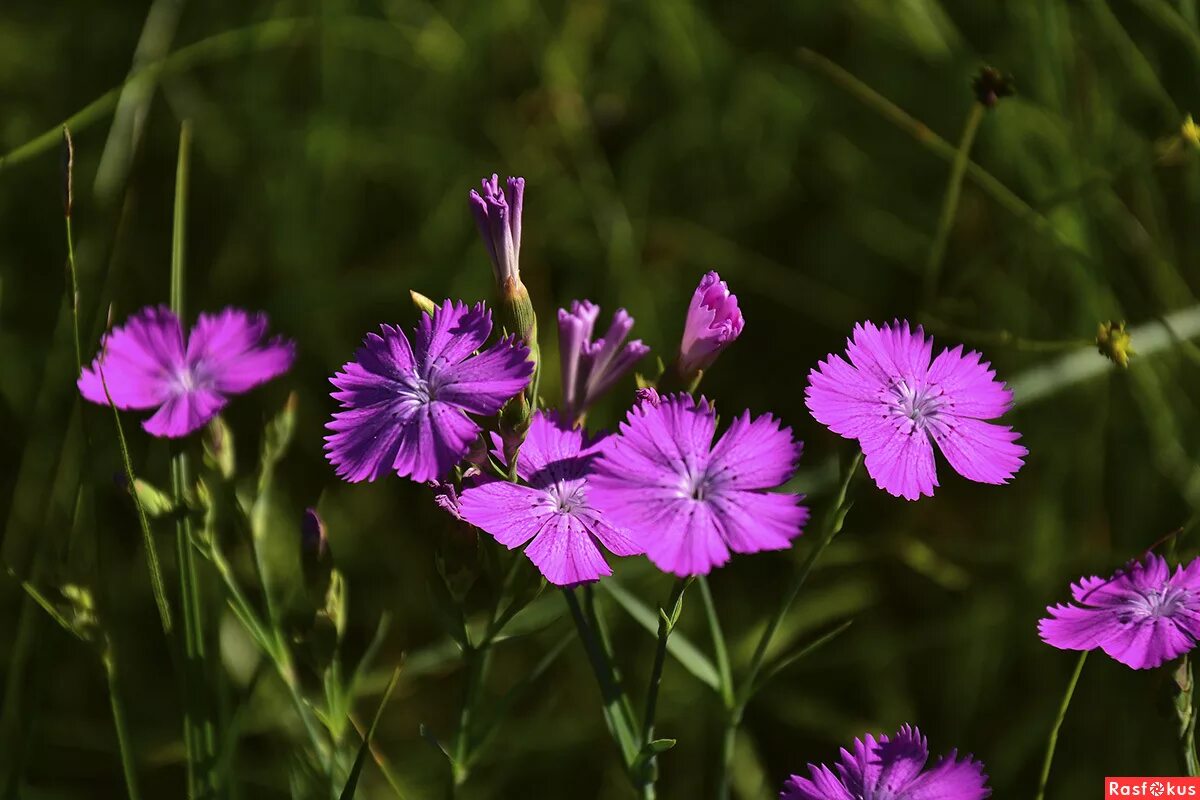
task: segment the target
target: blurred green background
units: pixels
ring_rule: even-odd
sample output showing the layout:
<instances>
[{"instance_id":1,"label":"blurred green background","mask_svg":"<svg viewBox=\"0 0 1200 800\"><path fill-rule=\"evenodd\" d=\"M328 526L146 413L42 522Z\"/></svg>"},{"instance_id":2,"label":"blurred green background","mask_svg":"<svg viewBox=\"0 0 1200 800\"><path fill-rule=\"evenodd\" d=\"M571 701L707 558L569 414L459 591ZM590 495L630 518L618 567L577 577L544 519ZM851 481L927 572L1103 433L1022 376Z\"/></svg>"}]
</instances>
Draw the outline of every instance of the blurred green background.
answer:
<instances>
[{"instance_id":1,"label":"blurred green background","mask_svg":"<svg viewBox=\"0 0 1200 800\"><path fill-rule=\"evenodd\" d=\"M393 664L409 659L377 740L410 798L444 796L446 762L418 734L422 723L443 740L453 732L463 675L429 600L434 555L450 526L424 488L395 478L368 485L340 485L322 454L322 426L333 410L327 379L378 322L413 323L408 290L471 300L490 298L491 273L466 205L466 192L493 171L527 178L522 272L542 319L546 397L557 398L553 310L581 296L634 315L637 334L669 361L694 283L711 267L728 280L746 312L746 331L705 380L727 416L743 408L778 413L807 444L799 483L821 513L846 444L813 421L802 404L807 371L862 319L927 321L940 343L978 346L1018 391L1012 420L1032 453L1010 487L971 485L941 464L937 497L907 504L860 480L846 526L783 625L779 654L853 618L848 632L778 675L750 706L736 753L735 797L772 798L785 777L863 733L919 724L936 754L957 747L985 761L997 798L1032 794L1047 733L1075 658L1039 643L1035 620L1081 573L1106 572L1191 520L1200 507L1200 351L1186 341L1200 283L1200 159L1178 130L1200 89L1200 31L1195 0L858 0L807 2L334 0L104 3L7 1L0 9L0 167L0 513L7 576L0 579L0 791L28 800L124 796L103 674L92 650L63 632L21 592L22 578L54 597L64 584L91 585L108 607L145 797L182 796L181 702L158 624L109 414L75 398L57 127L76 112L75 224L86 352L93 353L110 304L115 319L167 298L175 163L181 119L194 122L187 287L191 312L230 304L269 312L274 330L298 340L299 358L290 374L229 406L243 472L252 471L264 424L293 389L299 396L298 432L278 475L286 498L279 524L297 530L304 506L320 506L352 597L347 650L360 654L385 611L393 618L358 715L369 719ZM531 611L527 634L498 647L484 696L495 701L564 638L567 647L500 726L463 792L465 798L631 797L602 721L595 684L559 599L551 593ZM1097 797L1102 776L1179 774L1168 669L1137 674L1099 655L1088 662L1061 738L1050 797ZM230 676L225 704L244 715L237 762L240 797L286 798L301 734L269 675L246 696L248 648L213 591ZM667 665L658 731L680 743L660 760L662 798L710 797L719 750L720 701L673 659ZM737 666L745 665L762 626L811 541L789 553L737 558L710 579ZM935 295L922 291L956 143L974 101L970 79L984 63L1013 75L1019 92L983 117ZM1158 332L1124 372L1086 348L1101 320L1146 324L1175 311L1181 341ZM653 638L600 592L627 682L639 702L652 656ZM664 601L671 582L636 558L619 565L615 579L650 605ZM166 486L169 454L126 416L135 468ZM681 632L708 648L698 594L685 603ZM631 380L590 421L611 426L631 398ZM79 483L94 487L94 515L74 511ZM163 65L120 93L132 63ZM371 765L362 796L391 796ZM173 586L170 530L156 525ZM799 48L818 52L861 80L858 84ZM80 412L95 443L83 453Z\"/></svg>"}]
</instances>

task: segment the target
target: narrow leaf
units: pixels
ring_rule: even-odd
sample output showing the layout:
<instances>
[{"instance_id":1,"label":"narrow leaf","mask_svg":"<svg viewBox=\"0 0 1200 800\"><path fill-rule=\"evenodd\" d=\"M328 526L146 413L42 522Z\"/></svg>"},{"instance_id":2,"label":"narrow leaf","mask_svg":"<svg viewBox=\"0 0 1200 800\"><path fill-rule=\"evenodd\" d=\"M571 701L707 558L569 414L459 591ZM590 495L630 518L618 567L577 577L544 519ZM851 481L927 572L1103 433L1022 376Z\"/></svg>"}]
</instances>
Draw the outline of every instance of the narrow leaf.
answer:
<instances>
[{"instance_id":1,"label":"narrow leaf","mask_svg":"<svg viewBox=\"0 0 1200 800\"><path fill-rule=\"evenodd\" d=\"M401 668L397 667L393 672L392 677L376 711L375 715L358 751L347 781L340 796L341 800L352 800L355 794L359 778L367 756L370 750L371 741L385 709L398 682Z\"/></svg>"}]
</instances>

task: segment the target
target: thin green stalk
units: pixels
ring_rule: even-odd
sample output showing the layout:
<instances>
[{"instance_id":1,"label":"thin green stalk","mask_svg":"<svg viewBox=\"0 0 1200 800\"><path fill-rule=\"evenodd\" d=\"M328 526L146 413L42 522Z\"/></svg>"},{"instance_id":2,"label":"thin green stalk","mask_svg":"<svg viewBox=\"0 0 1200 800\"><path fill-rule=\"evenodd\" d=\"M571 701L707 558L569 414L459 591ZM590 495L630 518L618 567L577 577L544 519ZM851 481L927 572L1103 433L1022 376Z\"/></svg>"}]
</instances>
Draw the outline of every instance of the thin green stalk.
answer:
<instances>
[{"instance_id":1,"label":"thin green stalk","mask_svg":"<svg viewBox=\"0 0 1200 800\"><path fill-rule=\"evenodd\" d=\"M648 744L653 738L659 690L666 657L669 638L677 621L677 613L690 580L686 578L678 578L675 582L666 606L660 609L656 651L650 676L644 712L642 731L642 745Z\"/></svg>"},{"instance_id":2,"label":"thin green stalk","mask_svg":"<svg viewBox=\"0 0 1200 800\"><path fill-rule=\"evenodd\" d=\"M185 707L184 733L189 789L192 796L207 796L216 789L215 778L211 773L217 750L205 675L206 645L203 629L203 610L192 542L192 522L189 514L180 514L176 521L176 555L180 584L182 619L182 648L184 655L184 679ZM175 187L170 282L170 307L182 324L185 319L185 252L187 199L190 157L191 125L186 121L181 125ZM171 467L173 497L177 508L186 508L186 493L191 481L190 465L187 453L181 450L174 455Z\"/></svg>"},{"instance_id":3,"label":"thin green stalk","mask_svg":"<svg viewBox=\"0 0 1200 800\"><path fill-rule=\"evenodd\" d=\"M691 580L687 578L678 578L674 584L666 606L660 609L656 651L650 675L644 711L641 740L641 752L648 752L648 746L653 740L658 698L670 634L677 623L684 593ZM649 755L637 778L642 798L652 800L656 796L655 785L657 774L654 757Z\"/></svg>"},{"instance_id":4,"label":"thin green stalk","mask_svg":"<svg viewBox=\"0 0 1200 800\"><path fill-rule=\"evenodd\" d=\"M741 723L745 709L754 692L771 641L819 558L840 531L849 508L847 501L848 489L863 459L861 449L855 455L846 470L825 520L823 532L785 593L782 601L773 614L760 637L746 674L735 693L733 702L726 717L722 743L722 756L718 768L717 796L723 800L729 797L732 761L737 730Z\"/></svg>"},{"instance_id":5,"label":"thin green stalk","mask_svg":"<svg viewBox=\"0 0 1200 800\"><path fill-rule=\"evenodd\" d=\"M469 645L464 651L464 660L466 669L463 701L453 749L453 778L455 786L461 786L468 778L471 753L473 718L482 687L490 651L490 647Z\"/></svg>"},{"instance_id":6,"label":"thin green stalk","mask_svg":"<svg viewBox=\"0 0 1200 800\"><path fill-rule=\"evenodd\" d=\"M760 637L746 675L736 695L735 707L744 707L754 687L773 636L792 605L819 558L840 531L848 508L846 502L849 486L863 459L863 455L861 451L855 454L844 475L825 521L824 531L785 593L783 600L777 608Z\"/></svg>"},{"instance_id":7,"label":"thin green stalk","mask_svg":"<svg viewBox=\"0 0 1200 800\"><path fill-rule=\"evenodd\" d=\"M1195 742L1196 712L1194 698L1194 680L1191 658L1185 654L1174 676L1178 691L1175 698L1175 709L1179 724L1178 737L1184 764L1188 775L1194 777L1200 775L1200 762L1197 758Z\"/></svg>"},{"instance_id":8,"label":"thin green stalk","mask_svg":"<svg viewBox=\"0 0 1200 800\"><path fill-rule=\"evenodd\" d=\"M986 107L976 100L969 111L953 162L943 201L938 224L926 264L924 293L926 306L931 305L936 295L942 266L949 238L957 212L962 186L971 149L980 125L986 113Z\"/></svg>"},{"instance_id":9,"label":"thin green stalk","mask_svg":"<svg viewBox=\"0 0 1200 800\"><path fill-rule=\"evenodd\" d=\"M1058 736L1078 682L1089 652L1085 650L1081 653L1068 683L1057 714L1048 737L1045 754L1039 780L1036 800L1043 800L1055 753Z\"/></svg>"},{"instance_id":10,"label":"thin green stalk","mask_svg":"<svg viewBox=\"0 0 1200 800\"><path fill-rule=\"evenodd\" d=\"M732 709L735 701L732 673L727 645L706 576L699 576L697 580L699 585L704 609L713 645L715 661L719 677L719 689L723 704L727 710Z\"/></svg>"},{"instance_id":11,"label":"thin green stalk","mask_svg":"<svg viewBox=\"0 0 1200 800\"><path fill-rule=\"evenodd\" d=\"M140 800L133 755L126 724L124 705L120 691L117 662L112 641L107 641L102 656L102 660L107 679L109 698L118 745L118 750L121 762L129 800Z\"/></svg>"},{"instance_id":12,"label":"thin green stalk","mask_svg":"<svg viewBox=\"0 0 1200 800\"><path fill-rule=\"evenodd\" d=\"M958 158L958 150L942 137L839 65L810 49L801 47L797 52L801 62L820 71L834 83L903 131L932 153L952 163ZM1063 249L1090 263L1094 258L1058 231L1050 220L1027 203L993 175L968 158L965 165L965 175L1002 207Z\"/></svg>"},{"instance_id":13,"label":"thin green stalk","mask_svg":"<svg viewBox=\"0 0 1200 800\"><path fill-rule=\"evenodd\" d=\"M634 711L629 693L623 687L620 673L615 661L614 650L605 620L598 611L595 597L594 584L586 584L582 587L583 601L582 606L586 620L596 634L599 642L608 662L609 669L620 691L621 707L629 730L634 732L638 731L637 717Z\"/></svg>"},{"instance_id":14,"label":"thin green stalk","mask_svg":"<svg viewBox=\"0 0 1200 800\"><path fill-rule=\"evenodd\" d=\"M633 763L638 751L635 734L626 715L622 697L624 693L613 673L609 654L604 651L596 634L591 628L585 618L574 589L564 588L562 593L585 649L589 662L600 688L603 702L603 713L611 735L621 751L623 762L627 770Z\"/></svg>"}]
</instances>

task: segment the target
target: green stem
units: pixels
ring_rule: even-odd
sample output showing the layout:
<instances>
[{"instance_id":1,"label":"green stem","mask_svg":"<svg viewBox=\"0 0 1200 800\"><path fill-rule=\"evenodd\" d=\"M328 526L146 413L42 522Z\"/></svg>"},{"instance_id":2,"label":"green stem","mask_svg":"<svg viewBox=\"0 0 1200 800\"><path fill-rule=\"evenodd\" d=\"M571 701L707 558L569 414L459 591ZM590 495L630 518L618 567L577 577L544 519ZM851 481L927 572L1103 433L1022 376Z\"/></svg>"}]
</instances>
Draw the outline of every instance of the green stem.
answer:
<instances>
[{"instance_id":1,"label":"green stem","mask_svg":"<svg viewBox=\"0 0 1200 800\"><path fill-rule=\"evenodd\" d=\"M935 297L949 237L956 216L962 187L970 152L980 124L986 112L986 106L976 101L969 112L953 162L951 171L944 197L938 225L926 264L925 279L925 301L927 306L931 304Z\"/></svg>"},{"instance_id":2,"label":"green stem","mask_svg":"<svg viewBox=\"0 0 1200 800\"><path fill-rule=\"evenodd\" d=\"M119 689L119 680L117 664L113 645L109 640L102 655L102 661L106 673L110 703L120 758L129 800L140 800L133 754L126 723L124 704Z\"/></svg>"},{"instance_id":3,"label":"green stem","mask_svg":"<svg viewBox=\"0 0 1200 800\"><path fill-rule=\"evenodd\" d=\"M690 580L686 578L678 578L674 585L666 606L660 609L656 651L649 681L643 719L642 736L643 745L649 743L653 738L659 690L666 657L669 638L677 621L675 615Z\"/></svg>"},{"instance_id":4,"label":"green stem","mask_svg":"<svg viewBox=\"0 0 1200 800\"><path fill-rule=\"evenodd\" d=\"M610 654L605 652L596 634L589 625L573 589L564 587L562 593L576 627L602 695L604 716L611 735L620 750L625 768L629 769L637 755L636 736L626 715L623 697L624 693L612 670Z\"/></svg>"},{"instance_id":5,"label":"green stem","mask_svg":"<svg viewBox=\"0 0 1200 800\"><path fill-rule=\"evenodd\" d=\"M735 707L745 707L764 662L767 651L775 633L821 555L840 531L848 508L846 501L849 486L863 458L860 450L855 455L845 472L825 522L825 530L796 575L759 639L747 673L735 698Z\"/></svg>"},{"instance_id":6,"label":"green stem","mask_svg":"<svg viewBox=\"0 0 1200 800\"><path fill-rule=\"evenodd\" d=\"M184 736L189 788L193 796L208 796L216 787L209 768L217 752L205 677L206 644L203 631L203 610L199 583L192 543L192 523L189 514L181 514L176 521L176 557L180 583L185 704ZM170 307L182 325L185 319L185 260L186 222L191 126L185 120L180 131L174 201L170 283ZM171 468L173 497L177 508L186 508L186 492L191 482L190 463L186 451L179 451L173 458Z\"/></svg>"},{"instance_id":7,"label":"green stem","mask_svg":"<svg viewBox=\"0 0 1200 800\"><path fill-rule=\"evenodd\" d=\"M720 693L725 709L732 709L735 700L731 666L726 642L706 576L699 576L697 580L699 584L704 609L714 649L714 655L718 672Z\"/></svg>"},{"instance_id":8,"label":"green stem","mask_svg":"<svg viewBox=\"0 0 1200 800\"><path fill-rule=\"evenodd\" d=\"M683 596L691 580L687 578L678 578L673 586L671 594L665 607L660 608L656 650L649 681L644 711L641 741L641 752L648 752L647 746L653 740L658 698L670 634L677 622ZM657 773L654 756L649 756L637 777L643 800L652 800L655 796L655 784Z\"/></svg>"},{"instance_id":9,"label":"green stem","mask_svg":"<svg viewBox=\"0 0 1200 800\"><path fill-rule=\"evenodd\" d=\"M1178 735L1185 768L1189 776L1194 777L1200 775L1200 762L1197 758L1195 742L1196 712L1194 701L1194 683L1191 659L1186 654L1175 672L1175 680L1178 690L1175 700L1176 715L1179 721Z\"/></svg>"},{"instance_id":10,"label":"green stem","mask_svg":"<svg viewBox=\"0 0 1200 800\"><path fill-rule=\"evenodd\" d=\"M460 786L467 780L472 752L472 731L474 711L478 703L486 670L490 649L486 646L469 646L464 651L465 678L464 695L453 751L453 778L455 787Z\"/></svg>"},{"instance_id":11,"label":"green stem","mask_svg":"<svg viewBox=\"0 0 1200 800\"><path fill-rule=\"evenodd\" d=\"M732 761L737 730L741 723L745 709L753 693L771 641L821 555L840 531L849 508L847 501L848 489L863 459L861 450L856 453L845 472L824 523L823 534L807 557L766 626L759 639L746 674L734 695L733 704L728 708L723 735L722 757L718 767L718 798L729 798Z\"/></svg>"},{"instance_id":12,"label":"green stem","mask_svg":"<svg viewBox=\"0 0 1200 800\"><path fill-rule=\"evenodd\" d=\"M1078 682L1089 652L1085 650L1080 655L1067 686L1048 738L1037 790L1036 800L1043 800L1055 753L1058 736Z\"/></svg>"}]
</instances>

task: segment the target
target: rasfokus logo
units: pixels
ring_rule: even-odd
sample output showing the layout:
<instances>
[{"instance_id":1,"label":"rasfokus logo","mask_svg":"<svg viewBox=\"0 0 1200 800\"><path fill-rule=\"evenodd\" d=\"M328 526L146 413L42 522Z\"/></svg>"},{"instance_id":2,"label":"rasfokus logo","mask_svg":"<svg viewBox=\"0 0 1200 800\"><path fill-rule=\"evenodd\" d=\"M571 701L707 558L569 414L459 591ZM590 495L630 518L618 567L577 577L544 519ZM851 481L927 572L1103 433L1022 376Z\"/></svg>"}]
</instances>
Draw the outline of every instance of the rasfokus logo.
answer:
<instances>
[{"instance_id":1,"label":"rasfokus logo","mask_svg":"<svg viewBox=\"0 0 1200 800\"><path fill-rule=\"evenodd\" d=\"M1180 777L1105 777L1105 800L1112 800L1116 798L1147 798L1200 797L1200 778Z\"/></svg>"}]
</instances>

